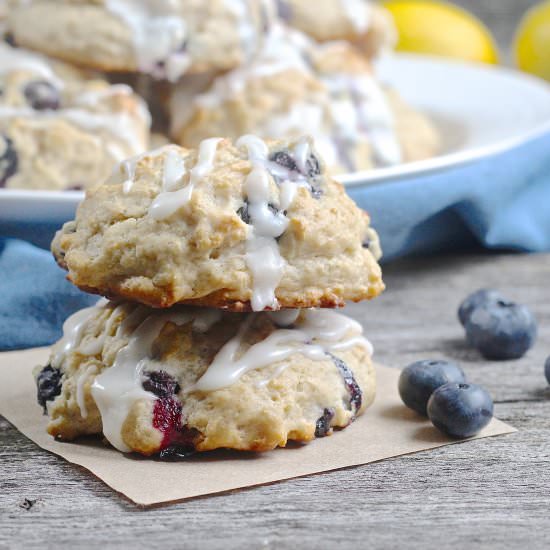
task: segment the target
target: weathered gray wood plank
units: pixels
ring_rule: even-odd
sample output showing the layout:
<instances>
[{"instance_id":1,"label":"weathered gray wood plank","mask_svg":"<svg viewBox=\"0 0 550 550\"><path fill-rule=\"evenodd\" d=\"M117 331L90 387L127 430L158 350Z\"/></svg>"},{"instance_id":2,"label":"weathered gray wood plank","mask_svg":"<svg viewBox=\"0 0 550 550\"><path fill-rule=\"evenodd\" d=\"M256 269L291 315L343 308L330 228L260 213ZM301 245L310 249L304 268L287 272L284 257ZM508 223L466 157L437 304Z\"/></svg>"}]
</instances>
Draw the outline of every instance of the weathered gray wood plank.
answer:
<instances>
[{"instance_id":1,"label":"weathered gray wood plank","mask_svg":"<svg viewBox=\"0 0 550 550\"><path fill-rule=\"evenodd\" d=\"M451 256L401 262L386 269L387 294L371 303L351 306L347 310L365 324L379 361L396 367L429 355L459 359L473 381L487 385L496 400L496 415L520 429L518 434L456 445L365 466L187 502L156 509L140 510L83 471L39 449L0 419L0 548L73 547L166 548L295 548L399 548L437 546L441 548L544 548L550 538L550 395L541 371L544 358L550 354L550 302L548 298L550 256ZM460 327L455 316L456 307L467 292L481 286L496 286L513 298L530 305L539 317L541 333L537 347L519 362L487 363L464 345ZM19 507L25 499L39 499L30 510Z\"/></svg>"}]
</instances>

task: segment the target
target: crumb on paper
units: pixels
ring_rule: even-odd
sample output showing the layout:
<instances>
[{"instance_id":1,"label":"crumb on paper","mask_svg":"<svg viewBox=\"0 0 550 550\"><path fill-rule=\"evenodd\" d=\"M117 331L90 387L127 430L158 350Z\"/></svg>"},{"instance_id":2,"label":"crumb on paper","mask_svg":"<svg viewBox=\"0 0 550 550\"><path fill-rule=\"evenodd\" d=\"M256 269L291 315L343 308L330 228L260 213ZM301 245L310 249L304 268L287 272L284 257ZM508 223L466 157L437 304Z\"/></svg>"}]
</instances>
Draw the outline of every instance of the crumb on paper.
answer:
<instances>
[{"instance_id":1,"label":"crumb on paper","mask_svg":"<svg viewBox=\"0 0 550 550\"><path fill-rule=\"evenodd\" d=\"M31 499L25 498L19 505L19 507L24 509L28 511L29 510L33 507L38 500L39 499Z\"/></svg>"}]
</instances>

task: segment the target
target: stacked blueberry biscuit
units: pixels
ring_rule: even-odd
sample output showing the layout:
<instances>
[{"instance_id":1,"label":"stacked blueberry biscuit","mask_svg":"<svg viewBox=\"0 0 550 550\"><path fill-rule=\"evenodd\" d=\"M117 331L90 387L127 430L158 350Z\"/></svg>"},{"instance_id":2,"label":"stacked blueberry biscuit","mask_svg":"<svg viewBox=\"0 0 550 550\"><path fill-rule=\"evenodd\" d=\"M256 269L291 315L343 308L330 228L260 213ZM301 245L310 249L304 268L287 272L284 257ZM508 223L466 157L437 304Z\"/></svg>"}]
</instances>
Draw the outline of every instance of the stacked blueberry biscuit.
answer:
<instances>
[{"instance_id":1,"label":"stacked blueberry biscuit","mask_svg":"<svg viewBox=\"0 0 550 550\"><path fill-rule=\"evenodd\" d=\"M5 106L0 109L0 122L4 127L25 116L24 130L1 128L2 134L11 140L10 154L15 153L22 161L3 173L1 183L9 187L60 189L84 188L103 177L110 162L148 150L150 119L146 106L135 107L138 100L120 99L121 82L144 97L153 116L153 129L186 148L196 148L202 140L220 135L233 139L249 132L264 139L296 139L304 133L313 134L330 170L345 173L428 158L438 153L440 139L430 121L378 83L370 62L380 51L392 48L395 33L387 11L367 0L324 0L320 3L298 0L61 0L10 0L5 23L8 40L18 47L0 56L0 76L12 81L12 63L2 60L38 52L55 75L62 66L76 74L84 90L73 90L64 76L45 79L56 97L39 108L27 105L23 114L17 99L3 99ZM27 160L35 155L50 159L51 170ZM90 79L97 88L99 77L108 88L88 93ZM15 142L10 134L24 132Z\"/></svg>"},{"instance_id":2,"label":"stacked blueberry biscuit","mask_svg":"<svg viewBox=\"0 0 550 550\"><path fill-rule=\"evenodd\" d=\"M63 338L53 347L48 364L36 370L39 401L49 416L48 433L67 441L84 434L101 434L118 450L167 457L220 448L261 451L330 434L334 428L345 428L373 402L375 390L372 349L359 324L332 309L348 300L357 301L376 297L384 288L377 260L381 251L367 214L357 208L341 187L326 174L325 163L308 137L270 142L247 134L235 141L210 137L192 151L172 144L125 161L108 181L89 189L73 220L65 224L52 243L53 255L75 285L105 297L94 307L79 311L65 322Z\"/></svg>"}]
</instances>

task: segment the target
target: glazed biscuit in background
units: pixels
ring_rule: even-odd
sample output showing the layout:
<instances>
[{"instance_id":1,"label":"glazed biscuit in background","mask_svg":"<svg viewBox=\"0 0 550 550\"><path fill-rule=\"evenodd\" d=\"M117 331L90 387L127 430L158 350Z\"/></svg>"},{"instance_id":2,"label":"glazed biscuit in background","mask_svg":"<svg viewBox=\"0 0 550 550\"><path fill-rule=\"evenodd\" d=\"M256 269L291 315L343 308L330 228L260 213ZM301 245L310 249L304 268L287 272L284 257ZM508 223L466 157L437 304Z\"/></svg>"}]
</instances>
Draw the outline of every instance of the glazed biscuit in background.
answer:
<instances>
[{"instance_id":1,"label":"glazed biscuit in background","mask_svg":"<svg viewBox=\"0 0 550 550\"><path fill-rule=\"evenodd\" d=\"M0 187L51 190L80 189L107 178L116 164L125 158L145 151L149 145L150 116L144 101L127 86L114 85L59 62L53 62L37 54L1 43L0 48L0 181Z\"/></svg>"},{"instance_id":2,"label":"glazed biscuit in background","mask_svg":"<svg viewBox=\"0 0 550 550\"><path fill-rule=\"evenodd\" d=\"M371 360L372 349L358 323L330 310L316 310L254 314L223 313L217 310L179 306L161 311L130 303L101 302L98 306L78 312L67 320L63 337L53 348L48 366L35 369L39 402L49 414L48 433L68 441L85 434L103 434L114 447L123 452L135 451L147 455L160 453L164 456L185 454L191 450L205 451L220 448L254 451L267 451L291 441L307 441L330 434L334 428L345 428L373 402L375 391L375 375Z\"/></svg>"},{"instance_id":3,"label":"glazed biscuit in background","mask_svg":"<svg viewBox=\"0 0 550 550\"><path fill-rule=\"evenodd\" d=\"M227 70L247 62L259 46L270 23L271 12L266 1L244 0L162 0L152 2L148 0L12 0L8 21L9 29L17 44L89 68L106 71L141 72L174 81L187 72L198 72L212 69Z\"/></svg>"},{"instance_id":4,"label":"glazed biscuit in background","mask_svg":"<svg viewBox=\"0 0 550 550\"><path fill-rule=\"evenodd\" d=\"M386 91L386 96L394 116L396 132L399 136L403 157L411 161L424 160L435 156L440 152L442 145L440 133L431 121L429 117L416 110L403 100L396 90L390 89Z\"/></svg>"},{"instance_id":5,"label":"glazed biscuit in background","mask_svg":"<svg viewBox=\"0 0 550 550\"><path fill-rule=\"evenodd\" d=\"M184 79L174 89L171 101L172 132L175 140L185 147L195 147L205 138L221 135L234 139L245 133L252 133L266 139L295 138L305 133L315 136L316 145L332 173L344 173L428 158L436 154L438 146L437 133L428 120L418 112L415 119L422 128L428 128L434 139L425 140L413 147L409 144L416 139L411 123L405 127L399 120L405 109L396 110L386 91L377 83L369 63L355 48L344 42L334 42L318 45L299 32L275 25L257 59L248 65L218 76L210 74Z\"/></svg>"},{"instance_id":6,"label":"glazed biscuit in background","mask_svg":"<svg viewBox=\"0 0 550 550\"><path fill-rule=\"evenodd\" d=\"M356 301L376 297L384 288L377 259L380 254L377 235L370 227L368 215L353 203L342 186L328 177L322 159L314 148L311 137L267 143L249 134L235 142L214 138L203 141L196 151L171 145L124 162L110 181L91 188L77 210L76 219L65 224L52 243L52 249L59 264L68 270L68 279L85 291L136 301L156 307L168 307L178 303L243 310L342 306L346 300Z\"/></svg>"},{"instance_id":7,"label":"glazed biscuit in background","mask_svg":"<svg viewBox=\"0 0 550 550\"><path fill-rule=\"evenodd\" d=\"M397 37L396 30L390 13L381 6L368 0L276 0L279 16L288 24L300 30L320 42L339 40L345 40L351 42L370 58L374 57L383 50L393 48Z\"/></svg>"}]
</instances>

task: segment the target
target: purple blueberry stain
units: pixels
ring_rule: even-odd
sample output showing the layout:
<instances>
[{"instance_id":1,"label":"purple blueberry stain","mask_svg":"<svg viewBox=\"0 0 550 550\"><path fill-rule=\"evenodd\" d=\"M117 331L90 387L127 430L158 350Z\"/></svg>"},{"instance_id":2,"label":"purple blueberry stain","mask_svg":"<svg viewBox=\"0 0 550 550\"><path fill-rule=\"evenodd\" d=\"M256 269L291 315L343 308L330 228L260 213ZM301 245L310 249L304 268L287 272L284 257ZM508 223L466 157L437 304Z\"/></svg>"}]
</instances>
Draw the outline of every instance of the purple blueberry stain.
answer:
<instances>
[{"instance_id":1,"label":"purple blueberry stain","mask_svg":"<svg viewBox=\"0 0 550 550\"><path fill-rule=\"evenodd\" d=\"M325 437L331 430L331 422L335 415L335 412L333 408L325 408L322 415L316 422L315 437Z\"/></svg>"},{"instance_id":2,"label":"purple blueberry stain","mask_svg":"<svg viewBox=\"0 0 550 550\"><path fill-rule=\"evenodd\" d=\"M245 200L243 205L237 210L237 214L245 224L250 225L252 224L252 221L249 209L249 204L248 200ZM273 216L278 216L281 212L273 203L268 203L267 207ZM282 211L283 216L287 214L286 211Z\"/></svg>"},{"instance_id":3,"label":"purple blueberry stain","mask_svg":"<svg viewBox=\"0 0 550 550\"><path fill-rule=\"evenodd\" d=\"M194 447L175 444L167 447L161 450L159 454L159 459L166 461L175 461L187 459L196 453Z\"/></svg>"},{"instance_id":4,"label":"purple blueberry stain","mask_svg":"<svg viewBox=\"0 0 550 550\"><path fill-rule=\"evenodd\" d=\"M284 179L288 179L292 181L298 181L303 178L307 181L311 195L318 200L322 195L322 191L316 182L321 173L321 164L317 157L311 152L305 162L304 170L301 170L293 156L288 151L276 151L270 155L269 160L277 169L269 170L278 185Z\"/></svg>"},{"instance_id":5,"label":"purple blueberry stain","mask_svg":"<svg viewBox=\"0 0 550 550\"><path fill-rule=\"evenodd\" d=\"M142 384L143 389L152 393L161 398L167 398L172 396L178 394L181 388L178 382L169 374L166 371L160 370L158 371L144 372Z\"/></svg>"},{"instance_id":6,"label":"purple blueberry stain","mask_svg":"<svg viewBox=\"0 0 550 550\"><path fill-rule=\"evenodd\" d=\"M284 151L277 151L272 154L269 158L269 160L285 168L290 171L295 172L299 172L297 164L293 157L288 153Z\"/></svg>"},{"instance_id":7,"label":"purple blueberry stain","mask_svg":"<svg viewBox=\"0 0 550 550\"><path fill-rule=\"evenodd\" d=\"M306 173L309 178L315 178L321 174L321 166L318 158L311 153L306 161Z\"/></svg>"},{"instance_id":8,"label":"purple blueberry stain","mask_svg":"<svg viewBox=\"0 0 550 550\"><path fill-rule=\"evenodd\" d=\"M4 187L9 178L13 176L17 172L18 166L18 156L12 140L8 137L4 135L0 135L0 187Z\"/></svg>"},{"instance_id":9,"label":"purple blueberry stain","mask_svg":"<svg viewBox=\"0 0 550 550\"><path fill-rule=\"evenodd\" d=\"M23 91L25 97L29 105L34 109L39 111L48 110L57 110L60 106L60 95L57 89L49 82L45 80L35 80L26 84Z\"/></svg>"},{"instance_id":10,"label":"purple blueberry stain","mask_svg":"<svg viewBox=\"0 0 550 550\"><path fill-rule=\"evenodd\" d=\"M341 359L330 353L326 353L332 360L342 377L349 395L349 403L350 409L354 418L361 407L362 403L362 395L363 393L355 378L353 373L346 363Z\"/></svg>"},{"instance_id":11,"label":"purple blueberry stain","mask_svg":"<svg viewBox=\"0 0 550 550\"><path fill-rule=\"evenodd\" d=\"M47 408L46 406L49 401L53 401L61 392L62 386L62 372L57 368L52 367L51 365L46 365L36 377L37 393L37 400L44 410L44 414L47 414Z\"/></svg>"}]
</instances>

